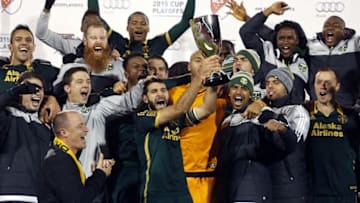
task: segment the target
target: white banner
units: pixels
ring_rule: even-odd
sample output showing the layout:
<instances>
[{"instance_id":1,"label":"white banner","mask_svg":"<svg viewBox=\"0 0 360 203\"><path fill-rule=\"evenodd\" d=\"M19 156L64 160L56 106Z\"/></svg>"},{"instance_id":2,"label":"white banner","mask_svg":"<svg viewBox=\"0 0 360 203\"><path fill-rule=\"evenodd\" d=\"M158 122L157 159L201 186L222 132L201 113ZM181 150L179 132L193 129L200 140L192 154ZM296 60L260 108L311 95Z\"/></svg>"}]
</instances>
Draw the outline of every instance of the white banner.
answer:
<instances>
[{"instance_id":1,"label":"white banner","mask_svg":"<svg viewBox=\"0 0 360 203\"><path fill-rule=\"evenodd\" d=\"M182 13L185 7L186 0L98 0L99 2L101 16L105 19L112 28L125 36L129 36L126 30L127 19L130 14L135 11L141 11L148 15L150 22L150 31L147 37L151 38L167 31L181 19ZM357 17L358 8L360 8L360 1L354 0L286 0L291 9L281 16L271 16L266 22L271 28L277 23L285 19L296 21L300 23L305 31L308 38L315 36L315 32L321 31L323 23L328 16L337 15L344 19L347 26L358 31L360 30L360 24ZM10 32L17 24L28 24L31 28L33 32L35 32L37 20L44 6L45 0L1 0L0 15L0 56L9 56L8 46L10 38ZM87 0L57 0L51 10L51 16L49 26L53 31L69 36L82 38L82 34L80 31L80 22L83 14L87 8ZM220 15L222 38L230 40L234 42L236 46L236 50L243 48L239 35L239 28L243 23L238 21L231 16L226 14L229 10L225 5L225 0L196 0L195 17L212 13ZM188 61L191 54L196 48L190 29L185 34L174 43L164 54L170 65L177 61L183 60ZM35 41L36 45L35 58L41 58L51 61L55 66L60 66L62 58L61 55L38 40ZM244 0L244 4L250 16L256 14L269 6L276 1L270 0Z\"/></svg>"}]
</instances>

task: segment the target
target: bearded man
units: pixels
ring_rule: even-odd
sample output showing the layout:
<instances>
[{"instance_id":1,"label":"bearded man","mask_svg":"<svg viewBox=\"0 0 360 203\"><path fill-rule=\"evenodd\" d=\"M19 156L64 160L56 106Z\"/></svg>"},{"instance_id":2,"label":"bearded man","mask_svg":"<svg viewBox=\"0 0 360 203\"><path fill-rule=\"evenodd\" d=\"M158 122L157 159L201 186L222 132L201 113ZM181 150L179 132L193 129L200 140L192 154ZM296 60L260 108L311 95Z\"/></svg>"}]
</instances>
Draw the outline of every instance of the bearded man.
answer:
<instances>
[{"instance_id":1,"label":"bearded man","mask_svg":"<svg viewBox=\"0 0 360 203\"><path fill-rule=\"evenodd\" d=\"M84 44L84 57L76 60L75 63L86 64L91 74L92 91L104 95L108 95L120 93L124 91L125 89L124 81L126 81L126 77L124 75L124 70L122 66L122 61L118 60L114 60L111 56L111 51L110 47L108 43L108 35L103 23L99 21L95 21L86 28L84 32L84 36L83 40ZM65 72L69 70L72 66L63 65L58 76L58 80L54 82L55 86L59 84Z\"/></svg>"}]
</instances>

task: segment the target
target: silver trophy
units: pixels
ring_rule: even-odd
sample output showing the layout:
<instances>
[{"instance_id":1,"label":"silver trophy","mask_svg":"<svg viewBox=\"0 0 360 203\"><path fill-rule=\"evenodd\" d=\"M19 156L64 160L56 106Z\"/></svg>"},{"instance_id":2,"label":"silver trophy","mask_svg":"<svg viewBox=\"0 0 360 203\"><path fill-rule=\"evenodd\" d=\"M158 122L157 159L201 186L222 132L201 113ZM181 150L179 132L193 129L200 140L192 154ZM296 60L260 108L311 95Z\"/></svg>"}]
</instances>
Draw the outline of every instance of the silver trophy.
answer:
<instances>
[{"instance_id":1,"label":"silver trophy","mask_svg":"<svg viewBox=\"0 0 360 203\"><path fill-rule=\"evenodd\" d=\"M190 20L190 24L195 41L197 46L207 58L212 55L218 55L220 51L221 47L221 36L219 20L217 15L208 15L195 18ZM226 83L230 80L229 76L223 70L219 70L221 71L212 72L207 78L205 82L205 86L214 86Z\"/></svg>"}]
</instances>

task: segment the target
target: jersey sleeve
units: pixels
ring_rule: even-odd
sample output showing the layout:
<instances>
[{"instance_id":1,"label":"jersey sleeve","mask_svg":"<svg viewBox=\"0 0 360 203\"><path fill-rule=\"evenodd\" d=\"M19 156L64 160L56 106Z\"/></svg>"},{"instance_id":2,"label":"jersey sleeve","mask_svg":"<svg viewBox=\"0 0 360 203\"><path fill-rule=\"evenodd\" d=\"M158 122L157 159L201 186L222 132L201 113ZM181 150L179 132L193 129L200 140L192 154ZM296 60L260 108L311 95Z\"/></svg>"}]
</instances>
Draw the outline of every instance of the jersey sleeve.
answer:
<instances>
[{"instance_id":1,"label":"jersey sleeve","mask_svg":"<svg viewBox=\"0 0 360 203\"><path fill-rule=\"evenodd\" d=\"M137 131L142 131L146 133L146 132L153 131L151 130L158 127L157 121L158 117L159 116L158 111L148 110L146 110L135 114L135 125L137 129Z\"/></svg>"}]
</instances>

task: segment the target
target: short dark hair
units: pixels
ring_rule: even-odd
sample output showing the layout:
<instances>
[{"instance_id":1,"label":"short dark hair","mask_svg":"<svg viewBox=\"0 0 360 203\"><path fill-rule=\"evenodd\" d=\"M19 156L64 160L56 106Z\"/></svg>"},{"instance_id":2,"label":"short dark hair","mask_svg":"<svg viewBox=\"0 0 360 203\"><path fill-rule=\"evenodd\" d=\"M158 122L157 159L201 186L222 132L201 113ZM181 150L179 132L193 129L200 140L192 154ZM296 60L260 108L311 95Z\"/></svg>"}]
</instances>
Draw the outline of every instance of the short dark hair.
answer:
<instances>
[{"instance_id":1,"label":"short dark hair","mask_svg":"<svg viewBox=\"0 0 360 203\"><path fill-rule=\"evenodd\" d=\"M221 46L224 47L225 47L229 50L231 54L235 54L235 50L234 43L229 40L222 40L221 42Z\"/></svg>"},{"instance_id":2,"label":"short dark hair","mask_svg":"<svg viewBox=\"0 0 360 203\"><path fill-rule=\"evenodd\" d=\"M80 22L83 22L85 18L89 15L94 15L99 16L99 12L95 10L89 9L84 13L84 14L82 18L82 21Z\"/></svg>"},{"instance_id":3,"label":"short dark hair","mask_svg":"<svg viewBox=\"0 0 360 203\"><path fill-rule=\"evenodd\" d=\"M28 25L26 25L20 24L16 26L12 31L10 37L10 43L12 43L15 32L19 30L23 30L28 31L31 35L33 39L34 39L34 38L33 34Z\"/></svg>"},{"instance_id":4,"label":"short dark hair","mask_svg":"<svg viewBox=\"0 0 360 203\"><path fill-rule=\"evenodd\" d=\"M147 60L148 61L152 59L158 59L164 62L166 69L167 71L168 69L168 64L164 57L163 57L159 55L154 55L150 56Z\"/></svg>"},{"instance_id":5,"label":"short dark hair","mask_svg":"<svg viewBox=\"0 0 360 203\"><path fill-rule=\"evenodd\" d=\"M145 17L145 19L149 25L149 20L146 14L140 11L136 11L134 12L133 13L129 15L127 24L128 26L130 22L132 17L136 15L141 15Z\"/></svg>"},{"instance_id":6,"label":"short dark hair","mask_svg":"<svg viewBox=\"0 0 360 203\"><path fill-rule=\"evenodd\" d=\"M340 21L344 27L345 29L346 25L346 24L343 18L342 18L339 16L333 15L329 17L325 20L324 24L325 23L329 20L329 19L334 18Z\"/></svg>"},{"instance_id":7,"label":"short dark hair","mask_svg":"<svg viewBox=\"0 0 360 203\"><path fill-rule=\"evenodd\" d=\"M175 63L170 67L168 76L171 77L179 76L189 73L188 66L189 62L185 61L179 61Z\"/></svg>"},{"instance_id":8,"label":"short dark hair","mask_svg":"<svg viewBox=\"0 0 360 203\"><path fill-rule=\"evenodd\" d=\"M152 78L151 78L148 80L147 80L144 82L143 95L146 95L148 92L148 86L153 83L161 83L166 85L166 82L165 84L164 80L154 77Z\"/></svg>"},{"instance_id":9,"label":"short dark hair","mask_svg":"<svg viewBox=\"0 0 360 203\"><path fill-rule=\"evenodd\" d=\"M19 84L24 81L28 79L35 78L41 81L43 88L45 88L45 82L42 76L32 71L26 71L24 72L20 75L18 80L17 83Z\"/></svg>"},{"instance_id":10,"label":"short dark hair","mask_svg":"<svg viewBox=\"0 0 360 203\"><path fill-rule=\"evenodd\" d=\"M128 70L127 69L128 64L131 59L136 57L140 57L145 59L143 55L143 54L138 53L134 53L132 54L131 54L124 58L123 65L124 70Z\"/></svg>"},{"instance_id":11,"label":"short dark hair","mask_svg":"<svg viewBox=\"0 0 360 203\"><path fill-rule=\"evenodd\" d=\"M73 78L72 77L73 74L77 72L81 72L79 71L85 72L89 74L87 69L84 67L74 67L70 69L65 72L62 80L62 84L65 85L69 85L71 82Z\"/></svg>"}]
</instances>

